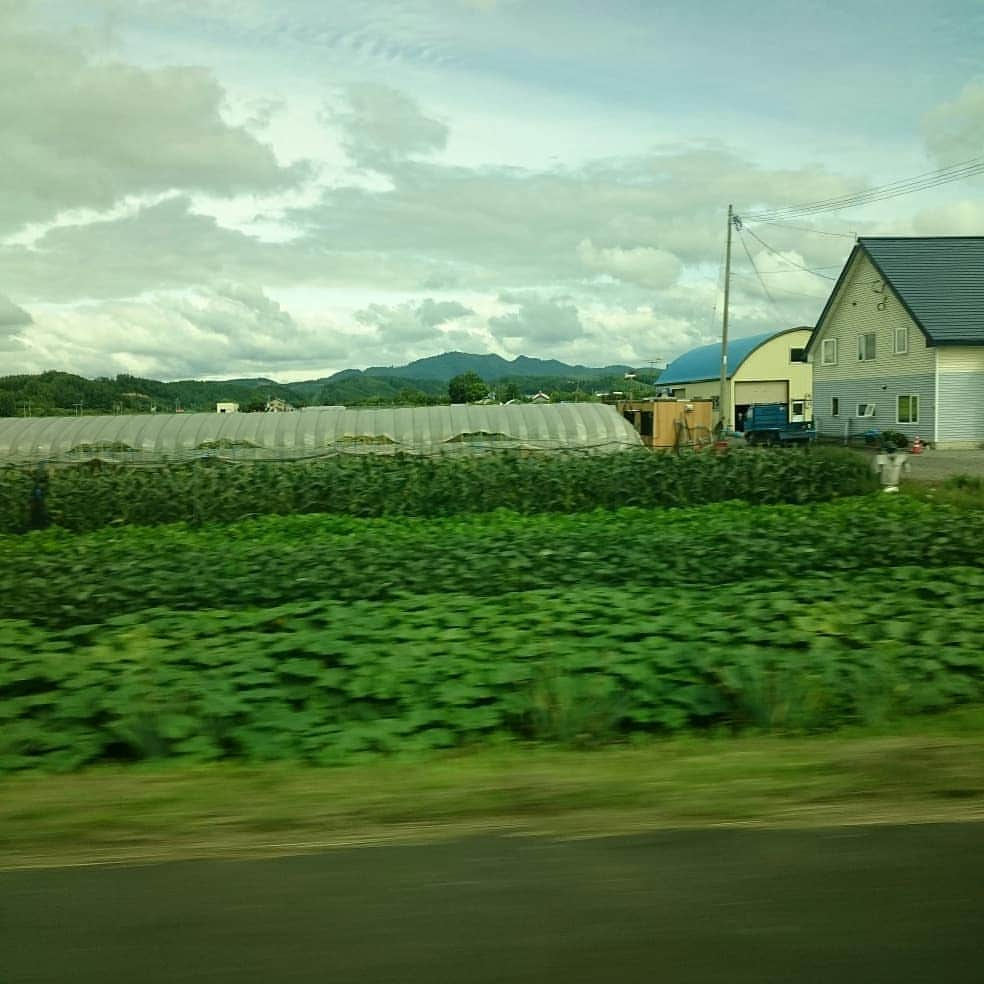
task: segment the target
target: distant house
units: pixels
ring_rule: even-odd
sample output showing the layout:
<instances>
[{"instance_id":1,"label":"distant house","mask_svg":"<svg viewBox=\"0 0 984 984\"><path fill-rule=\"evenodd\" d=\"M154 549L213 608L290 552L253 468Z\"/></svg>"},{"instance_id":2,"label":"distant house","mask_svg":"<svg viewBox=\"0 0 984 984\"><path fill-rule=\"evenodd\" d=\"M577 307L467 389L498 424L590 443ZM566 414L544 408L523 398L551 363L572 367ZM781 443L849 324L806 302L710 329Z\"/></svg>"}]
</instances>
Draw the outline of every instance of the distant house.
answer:
<instances>
[{"instance_id":1,"label":"distant house","mask_svg":"<svg viewBox=\"0 0 984 984\"><path fill-rule=\"evenodd\" d=\"M741 338L729 338L727 351L730 418L727 425L740 431L749 405L766 403L782 403L787 405L790 419L807 419L810 415L812 381L810 368L805 361L805 347L811 335L811 328L798 327ZM693 349L673 360L659 376L657 387L661 392L678 399L693 400L710 399L717 410L720 394L721 344L714 343Z\"/></svg>"},{"instance_id":2,"label":"distant house","mask_svg":"<svg viewBox=\"0 0 984 984\"><path fill-rule=\"evenodd\" d=\"M814 415L820 435L847 436L869 430L895 430L938 446L973 447L984 441L984 237L861 237L851 253L810 338L807 348L813 371Z\"/></svg>"},{"instance_id":3,"label":"distant house","mask_svg":"<svg viewBox=\"0 0 984 984\"><path fill-rule=\"evenodd\" d=\"M239 404L235 402L218 402L216 405L216 412L220 414L239 412Z\"/></svg>"},{"instance_id":4,"label":"distant house","mask_svg":"<svg viewBox=\"0 0 984 984\"><path fill-rule=\"evenodd\" d=\"M294 407L282 399L273 397L265 403L265 412L290 412L294 410Z\"/></svg>"},{"instance_id":5,"label":"distant house","mask_svg":"<svg viewBox=\"0 0 984 984\"><path fill-rule=\"evenodd\" d=\"M534 403L541 403L550 402L550 396L542 391L539 391L528 398L529 402Z\"/></svg>"}]
</instances>

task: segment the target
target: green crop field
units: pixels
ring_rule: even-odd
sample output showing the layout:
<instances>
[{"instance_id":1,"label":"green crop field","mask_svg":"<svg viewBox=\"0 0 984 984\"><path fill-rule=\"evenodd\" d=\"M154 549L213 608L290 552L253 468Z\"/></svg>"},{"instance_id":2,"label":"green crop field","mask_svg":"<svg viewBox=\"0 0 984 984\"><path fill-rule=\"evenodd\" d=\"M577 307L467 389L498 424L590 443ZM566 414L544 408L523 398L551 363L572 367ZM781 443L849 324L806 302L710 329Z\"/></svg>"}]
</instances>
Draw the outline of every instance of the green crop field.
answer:
<instances>
[{"instance_id":1,"label":"green crop field","mask_svg":"<svg viewBox=\"0 0 984 984\"><path fill-rule=\"evenodd\" d=\"M0 769L73 769L98 762L260 760L336 763L412 751L514 742L591 745L694 730L813 732L941 710L984 700L984 575L980 563L984 513L874 495L808 505L755 506L735 502L690 508L600 510L570 515L499 512L470 516L362 519L346 515L275 516L226 525L104 528L84 535L55 529L0 539Z\"/></svg>"},{"instance_id":2,"label":"green crop field","mask_svg":"<svg viewBox=\"0 0 984 984\"><path fill-rule=\"evenodd\" d=\"M39 521L31 506L43 501L46 520L64 529L82 531L123 524L231 522L265 514L339 514L359 517L396 516L435 517L479 513L504 508L526 514L553 512L572 513L595 509L679 507L739 498L750 503L811 503L872 491L878 483L863 457L837 448L781 455L746 450L724 456L655 454L645 451L606 455L521 455L502 453L473 456L429 457L342 455L304 463L229 464L211 460L156 469L94 464L39 469L0 468L0 532L21 532Z\"/></svg>"}]
</instances>

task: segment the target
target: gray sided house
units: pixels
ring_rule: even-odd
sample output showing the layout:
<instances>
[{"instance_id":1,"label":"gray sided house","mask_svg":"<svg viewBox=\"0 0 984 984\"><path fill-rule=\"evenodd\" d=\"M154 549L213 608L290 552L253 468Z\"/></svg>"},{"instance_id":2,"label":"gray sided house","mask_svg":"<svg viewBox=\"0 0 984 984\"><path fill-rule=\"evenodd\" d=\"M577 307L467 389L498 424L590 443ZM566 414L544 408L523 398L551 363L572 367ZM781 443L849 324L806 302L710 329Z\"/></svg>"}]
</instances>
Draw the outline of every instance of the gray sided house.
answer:
<instances>
[{"instance_id":1,"label":"gray sided house","mask_svg":"<svg viewBox=\"0 0 984 984\"><path fill-rule=\"evenodd\" d=\"M819 434L830 437L857 434L872 429L898 431L942 447L974 447L984 442L984 237L863 237L858 240L810 337L806 352L813 368L813 414Z\"/></svg>"}]
</instances>

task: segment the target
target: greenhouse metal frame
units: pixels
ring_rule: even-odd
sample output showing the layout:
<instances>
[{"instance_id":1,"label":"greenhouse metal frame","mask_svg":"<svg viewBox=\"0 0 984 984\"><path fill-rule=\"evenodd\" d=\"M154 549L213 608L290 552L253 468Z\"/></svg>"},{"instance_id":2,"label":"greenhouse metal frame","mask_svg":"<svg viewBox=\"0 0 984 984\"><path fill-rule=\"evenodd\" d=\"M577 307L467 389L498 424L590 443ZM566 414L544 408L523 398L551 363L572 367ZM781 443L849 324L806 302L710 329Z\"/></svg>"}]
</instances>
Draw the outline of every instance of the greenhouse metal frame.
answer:
<instances>
[{"instance_id":1,"label":"greenhouse metal frame","mask_svg":"<svg viewBox=\"0 0 984 984\"><path fill-rule=\"evenodd\" d=\"M0 465L73 464L89 461L134 465L158 465L202 459L248 462L310 459L338 454L389 455L471 454L503 450L606 453L637 449L643 445L637 431L612 406L598 403L562 403L558 404L462 405L408 408L375 408L315 407L287 413L220 413L119 415L0 419Z\"/></svg>"}]
</instances>

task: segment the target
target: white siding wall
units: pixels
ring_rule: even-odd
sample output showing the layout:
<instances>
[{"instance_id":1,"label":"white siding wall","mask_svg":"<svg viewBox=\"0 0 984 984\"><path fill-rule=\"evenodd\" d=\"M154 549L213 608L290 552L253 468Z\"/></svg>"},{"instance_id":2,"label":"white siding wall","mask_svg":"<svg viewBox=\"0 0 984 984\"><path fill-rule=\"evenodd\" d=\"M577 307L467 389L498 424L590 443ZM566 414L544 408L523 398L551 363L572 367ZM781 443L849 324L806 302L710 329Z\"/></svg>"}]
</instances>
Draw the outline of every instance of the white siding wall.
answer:
<instances>
[{"instance_id":1,"label":"white siding wall","mask_svg":"<svg viewBox=\"0 0 984 984\"><path fill-rule=\"evenodd\" d=\"M984 441L984 346L945 346L938 349L939 385L939 407L938 440L941 445L958 446L975 446Z\"/></svg>"},{"instance_id":2,"label":"white siding wall","mask_svg":"<svg viewBox=\"0 0 984 984\"><path fill-rule=\"evenodd\" d=\"M911 438L919 434L926 441L934 438L936 406L936 349L927 345L924 335L905 310L898 298L863 253L858 253L820 335L811 349L815 421L820 435L831 436L860 433L871 428L899 430ZM919 418L917 423L900 423L896 417L899 395L919 396ZM858 360L858 337L867 332L875 333L875 360ZM827 366L822 364L824 339L837 339L837 365ZM907 353L894 352L896 328L907 330ZM875 403L876 411L874 418L858 418L856 412L858 403ZM832 414L832 398L839 399L839 417Z\"/></svg>"}]
</instances>

